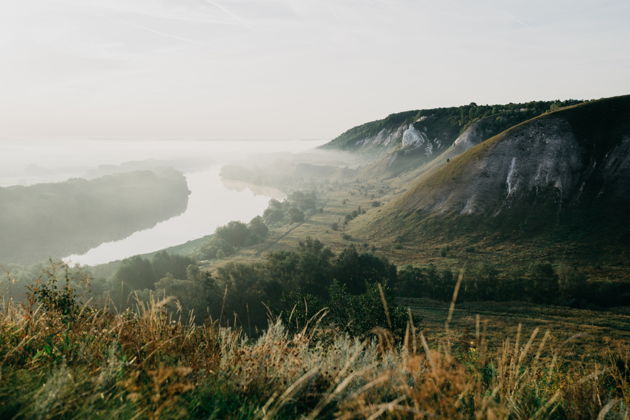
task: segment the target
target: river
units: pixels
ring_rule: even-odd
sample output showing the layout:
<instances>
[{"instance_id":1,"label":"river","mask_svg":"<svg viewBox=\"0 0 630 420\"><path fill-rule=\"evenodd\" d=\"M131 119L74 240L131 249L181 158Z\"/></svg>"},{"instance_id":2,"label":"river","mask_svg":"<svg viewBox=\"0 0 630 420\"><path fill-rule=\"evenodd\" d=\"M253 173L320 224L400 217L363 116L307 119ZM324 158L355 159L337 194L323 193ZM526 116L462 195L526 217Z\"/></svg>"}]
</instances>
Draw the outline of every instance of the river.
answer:
<instances>
[{"instance_id":1,"label":"river","mask_svg":"<svg viewBox=\"0 0 630 420\"><path fill-rule=\"evenodd\" d=\"M0 185L25 185L42 182L57 182L73 177L84 177L95 176L95 170L103 165L118 165L128 162L155 161L180 169L186 177L190 194L187 209L180 215L161 222L149 229L138 231L121 240L104 243L81 255L71 255L63 260L72 264L95 265L155 251L172 246L213 233L216 228L232 220L247 221L263 212L270 198L282 198L281 193L266 190L255 192L248 188L230 189L220 176L220 169L224 164L248 156L256 156L259 160L272 153L295 153L312 149L322 143L315 141L107 141L72 141L12 142L4 140L0 142Z\"/></svg>"}]
</instances>

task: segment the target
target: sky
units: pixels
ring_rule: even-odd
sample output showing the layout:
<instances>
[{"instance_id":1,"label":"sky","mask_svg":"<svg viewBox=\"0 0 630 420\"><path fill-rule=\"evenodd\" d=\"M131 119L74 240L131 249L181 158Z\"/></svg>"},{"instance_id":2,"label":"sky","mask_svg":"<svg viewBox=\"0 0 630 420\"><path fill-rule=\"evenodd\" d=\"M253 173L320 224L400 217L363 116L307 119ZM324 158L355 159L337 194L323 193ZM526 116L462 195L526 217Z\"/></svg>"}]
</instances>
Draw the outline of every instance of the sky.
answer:
<instances>
[{"instance_id":1,"label":"sky","mask_svg":"<svg viewBox=\"0 0 630 420\"><path fill-rule=\"evenodd\" d=\"M543 99L596 98L630 93L630 1L502 0L453 1L445 0L1 0L0 5L0 139L102 139L133 140L330 139L352 126L404 110L477 103L504 103Z\"/></svg>"}]
</instances>

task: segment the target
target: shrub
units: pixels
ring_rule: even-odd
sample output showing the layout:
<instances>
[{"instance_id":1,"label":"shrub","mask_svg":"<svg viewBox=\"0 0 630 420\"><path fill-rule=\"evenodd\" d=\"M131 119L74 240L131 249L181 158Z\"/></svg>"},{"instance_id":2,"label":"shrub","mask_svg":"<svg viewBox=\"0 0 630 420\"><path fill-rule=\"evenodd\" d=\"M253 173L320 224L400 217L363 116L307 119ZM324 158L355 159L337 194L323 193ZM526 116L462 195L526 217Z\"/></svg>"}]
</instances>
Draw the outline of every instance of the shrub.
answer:
<instances>
[{"instance_id":1,"label":"shrub","mask_svg":"<svg viewBox=\"0 0 630 420\"><path fill-rule=\"evenodd\" d=\"M240 248L257 244L264 241L268 234L269 230L262 217L258 216L250 221L247 225L241 222L236 221L232 221L225 225L218 228L207 244L202 247L199 252L200 259L220 259L232 255Z\"/></svg>"},{"instance_id":2,"label":"shrub","mask_svg":"<svg viewBox=\"0 0 630 420\"><path fill-rule=\"evenodd\" d=\"M299 209L295 207L291 207L288 212L289 219L291 223L302 223L305 219L305 217L304 212Z\"/></svg>"},{"instance_id":3,"label":"shrub","mask_svg":"<svg viewBox=\"0 0 630 420\"><path fill-rule=\"evenodd\" d=\"M76 316L79 312L80 304L79 305L77 294L71 283L69 267L65 264L56 264L51 262L49 269L45 272L45 277L41 279L34 285L28 287L29 300L40 305L45 312L56 314L60 315L62 321L67 322L74 321ZM62 279L63 285L59 287L59 271L62 271Z\"/></svg>"},{"instance_id":4,"label":"shrub","mask_svg":"<svg viewBox=\"0 0 630 420\"><path fill-rule=\"evenodd\" d=\"M535 302L552 303L558 295L558 277L554 271L552 265L548 263L536 263L531 266L529 270L529 280L526 289L531 297Z\"/></svg>"},{"instance_id":5,"label":"shrub","mask_svg":"<svg viewBox=\"0 0 630 420\"><path fill-rule=\"evenodd\" d=\"M382 286L378 283L370 284L362 294L351 293L347 285L334 280L329 289L330 300L326 303L330 311L326 319L342 330L354 335L364 335L377 328L387 329L400 335L404 332L404 328L408 318L406 311L398 305L390 306L393 302L393 296L390 292L390 288Z\"/></svg>"},{"instance_id":6,"label":"shrub","mask_svg":"<svg viewBox=\"0 0 630 420\"><path fill-rule=\"evenodd\" d=\"M262 217L265 223L271 225L293 223L300 223L304 221L308 215L312 215L316 212L323 212L323 208L318 207L317 193L310 191L297 191L290 194L287 199L281 202L274 199L270 200L268 208L264 212Z\"/></svg>"}]
</instances>

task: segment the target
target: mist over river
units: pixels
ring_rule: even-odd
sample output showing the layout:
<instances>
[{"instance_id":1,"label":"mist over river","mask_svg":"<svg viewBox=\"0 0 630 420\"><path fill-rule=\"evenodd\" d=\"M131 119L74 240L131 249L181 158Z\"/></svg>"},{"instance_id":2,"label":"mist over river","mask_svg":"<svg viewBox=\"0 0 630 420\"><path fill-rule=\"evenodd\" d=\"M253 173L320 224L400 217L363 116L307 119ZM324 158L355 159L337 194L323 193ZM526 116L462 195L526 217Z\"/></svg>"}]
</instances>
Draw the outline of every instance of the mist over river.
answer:
<instances>
[{"instance_id":1,"label":"mist over river","mask_svg":"<svg viewBox=\"0 0 630 420\"><path fill-rule=\"evenodd\" d=\"M59 182L75 177L91 178L119 170L116 166L130 162L141 168L146 165L170 166L184 173L191 192L185 212L162 222L149 229L138 231L121 240L103 243L82 255L73 255L64 259L68 262L89 265L100 264L162 249L210 234L218 227L232 220L248 221L264 211L270 198L283 198L280 192L255 192L248 188L230 189L220 176L220 170L223 165L247 157L255 156L259 159L266 159L271 153L295 153L310 150L323 143L319 141L76 141L13 141L1 140L0 145L0 186L25 185L46 182Z\"/></svg>"}]
</instances>

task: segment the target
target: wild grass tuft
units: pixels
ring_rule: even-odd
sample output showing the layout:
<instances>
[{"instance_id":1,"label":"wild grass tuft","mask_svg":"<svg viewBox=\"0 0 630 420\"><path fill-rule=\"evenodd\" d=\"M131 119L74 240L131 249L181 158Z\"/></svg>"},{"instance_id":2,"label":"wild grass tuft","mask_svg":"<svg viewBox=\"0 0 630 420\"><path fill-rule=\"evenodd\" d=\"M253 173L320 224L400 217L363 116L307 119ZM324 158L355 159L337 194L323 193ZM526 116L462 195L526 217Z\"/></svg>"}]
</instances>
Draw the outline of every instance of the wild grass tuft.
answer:
<instances>
[{"instance_id":1,"label":"wild grass tuft","mask_svg":"<svg viewBox=\"0 0 630 420\"><path fill-rule=\"evenodd\" d=\"M627 419L630 405L629 354L623 343L602 345L601 354L583 361L566 357L572 343L557 341L552 331L518 329L515 336L506 337L498 349L491 350L478 318L474 341L467 341L452 327L432 337L426 337L411 318L403 337L397 337L382 327L363 339L321 327L318 313L303 329L291 334L281 321L272 320L265 332L254 340L238 329L221 327L218 323L195 324L186 314L167 312L168 299L153 296L146 303L139 302L135 310L116 314L86 305L68 323L57 307L4 303L0 311L0 418L111 418L132 419L185 418L312 418L371 419L380 418L532 418L577 419L582 418Z\"/></svg>"}]
</instances>

